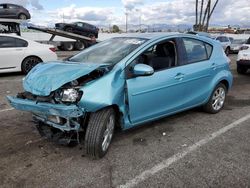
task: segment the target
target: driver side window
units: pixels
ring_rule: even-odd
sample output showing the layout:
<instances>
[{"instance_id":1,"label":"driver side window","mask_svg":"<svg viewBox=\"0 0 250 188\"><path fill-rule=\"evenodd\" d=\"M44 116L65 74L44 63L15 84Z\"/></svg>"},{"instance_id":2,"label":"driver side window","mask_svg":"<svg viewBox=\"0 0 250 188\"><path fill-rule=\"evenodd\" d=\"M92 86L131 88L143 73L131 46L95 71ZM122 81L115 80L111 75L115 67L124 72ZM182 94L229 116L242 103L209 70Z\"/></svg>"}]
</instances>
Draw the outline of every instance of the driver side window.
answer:
<instances>
[{"instance_id":1,"label":"driver side window","mask_svg":"<svg viewBox=\"0 0 250 188\"><path fill-rule=\"evenodd\" d=\"M149 48L146 50L141 54L131 63L130 67L136 66L134 65L137 64L146 64L150 66L155 70L153 71L158 71L166 69L177 66L177 60L176 47L176 43L174 39L172 39L154 45Z\"/></svg>"}]
</instances>

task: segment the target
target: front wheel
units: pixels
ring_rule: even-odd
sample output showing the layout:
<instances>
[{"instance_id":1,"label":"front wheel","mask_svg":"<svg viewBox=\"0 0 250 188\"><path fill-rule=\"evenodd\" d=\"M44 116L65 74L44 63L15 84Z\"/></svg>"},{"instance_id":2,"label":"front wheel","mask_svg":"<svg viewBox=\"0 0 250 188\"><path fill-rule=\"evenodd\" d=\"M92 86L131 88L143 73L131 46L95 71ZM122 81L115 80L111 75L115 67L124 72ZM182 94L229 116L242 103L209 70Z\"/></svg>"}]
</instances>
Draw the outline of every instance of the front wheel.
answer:
<instances>
[{"instance_id":1,"label":"front wheel","mask_svg":"<svg viewBox=\"0 0 250 188\"><path fill-rule=\"evenodd\" d=\"M203 106L204 111L214 114L217 113L223 108L226 98L227 89L225 85L221 83L215 87L215 88L211 96L210 97L209 101Z\"/></svg>"},{"instance_id":2,"label":"front wheel","mask_svg":"<svg viewBox=\"0 0 250 188\"><path fill-rule=\"evenodd\" d=\"M28 17L24 14L21 14L17 17L22 20L26 20L27 18Z\"/></svg>"},{"instance_id":3,"label":"front wheel","mask_svg":"<svg viewBox=\"0 0 250 188\"><path fill-rule=\"evenodd\" d=\"M110 144L113 137L115 125L115 113L113 109L111 108L107 108L91 114L86 132L85 139L85 143L84 143L86 154L96 159L101 158L107 153Z\"/></svg>"}]
</instances>

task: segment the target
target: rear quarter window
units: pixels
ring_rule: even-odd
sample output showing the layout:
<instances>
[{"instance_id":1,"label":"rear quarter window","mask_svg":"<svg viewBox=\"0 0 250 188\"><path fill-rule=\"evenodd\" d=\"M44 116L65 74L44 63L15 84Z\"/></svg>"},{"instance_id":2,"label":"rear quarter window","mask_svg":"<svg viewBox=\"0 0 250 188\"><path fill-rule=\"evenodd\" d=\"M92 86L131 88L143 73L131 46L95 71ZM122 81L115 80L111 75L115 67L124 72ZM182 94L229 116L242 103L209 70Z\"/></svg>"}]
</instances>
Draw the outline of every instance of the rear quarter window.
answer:
<instances>
[{"instance_id":1,"label":"rear quarter window","mask_svg":"<svg viewBox=\"0 0 250 188\"><path fill-rule=\"evenodd\" d=\"M0 37L0 48L11 48L26 47L28 46L28 42L24 40L12 37L8 37L4 36L5 37Z\"/></svg>"},{"instance_id":2,"label":"rear quarter window","mask_svg":"<svg viewBox=\"0 0 250 188\"><path fill-rule=\"evenodd\" d=\"M28 46L28 42L24 40L20 39L16 39L16 47L27 47Z\"/></svg>"},{"instance_id":3,"label":"rear quarter window","mask_svg":"<svg viewBox=\"0 0 250 188\"><path fill-rule=\"evenodd\" d=\"M213 49L211 45L202 41L195 39L187 38L183 38L183 40L187 55L187 58L188 64L197 62L202 61L208 60L210 57L212 53L212 49Z\"/></svg>"}]
</instances>

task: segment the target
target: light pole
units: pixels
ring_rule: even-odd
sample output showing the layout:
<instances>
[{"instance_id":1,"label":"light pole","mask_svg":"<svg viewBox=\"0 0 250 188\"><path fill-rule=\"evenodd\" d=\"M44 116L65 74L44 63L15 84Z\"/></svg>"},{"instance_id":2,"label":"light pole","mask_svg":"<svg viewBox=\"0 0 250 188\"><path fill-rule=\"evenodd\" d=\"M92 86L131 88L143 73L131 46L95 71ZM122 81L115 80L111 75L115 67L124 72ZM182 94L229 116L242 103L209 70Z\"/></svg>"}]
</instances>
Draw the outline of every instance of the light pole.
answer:
<instances>
[{"instance_id":1,"label":"light pole","mask_svg":"<svg viewBox=\"0 0 250 188\"><path fill-rule=\"evenodd\" d=\"M141 13L140 9L136 9L136 10L139 14L139 32L141 32Z\"/></svg>"},{"instance_id":2,"label":"light pole","mask_svg":"<svg viewBox=\"0 0 250 188\"><path fill-rule=\"evenodd\" d=\"M126 10L125 14L126 18L126 32L127 34L128 26L128 12Z\"/></svg>"}]
</instances>

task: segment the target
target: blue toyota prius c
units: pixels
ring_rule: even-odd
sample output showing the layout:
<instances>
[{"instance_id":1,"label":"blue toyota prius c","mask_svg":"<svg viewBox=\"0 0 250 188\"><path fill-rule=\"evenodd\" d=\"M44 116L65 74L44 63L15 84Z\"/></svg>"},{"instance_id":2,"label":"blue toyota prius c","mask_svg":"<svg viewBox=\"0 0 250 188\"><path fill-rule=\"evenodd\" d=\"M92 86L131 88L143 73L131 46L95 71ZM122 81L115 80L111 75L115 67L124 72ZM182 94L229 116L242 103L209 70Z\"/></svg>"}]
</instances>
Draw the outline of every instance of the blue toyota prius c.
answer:
<instances>
[{"instance_id":1,"label":"blue toyota prius c","mask_svg":"<svg viewBox=\"0 0 250 188\"><path fill-rule=\"evenodd\" d=\"M129 128L195 107L202 106L205 111L211 113L218 113L223 107L227 92L231 88L233 79L229 67L229 60L218 42L206 37L183 34L163 34L155 36L147 34L142 34L114 38L106 40L88 48L77 54L63 61L49 62L39 64L32 69L23 81L24 92L18 93L15 97L7 96L8 101L15 109L32 112L39 133L43 136L67 144L83 140L86 154L94 158L102 158L107 152L114 133L114 128L117 126L124 130Z\"/></svg>"}]
</instances>

